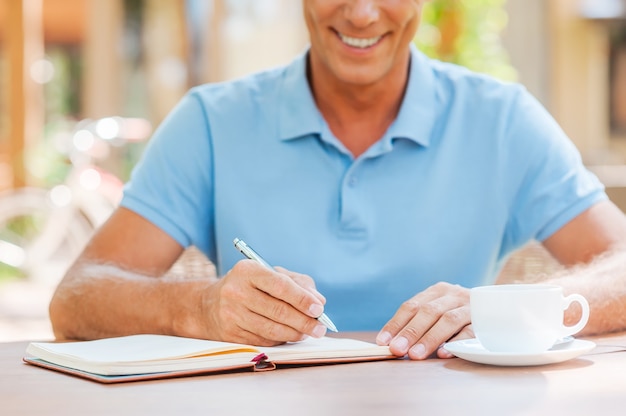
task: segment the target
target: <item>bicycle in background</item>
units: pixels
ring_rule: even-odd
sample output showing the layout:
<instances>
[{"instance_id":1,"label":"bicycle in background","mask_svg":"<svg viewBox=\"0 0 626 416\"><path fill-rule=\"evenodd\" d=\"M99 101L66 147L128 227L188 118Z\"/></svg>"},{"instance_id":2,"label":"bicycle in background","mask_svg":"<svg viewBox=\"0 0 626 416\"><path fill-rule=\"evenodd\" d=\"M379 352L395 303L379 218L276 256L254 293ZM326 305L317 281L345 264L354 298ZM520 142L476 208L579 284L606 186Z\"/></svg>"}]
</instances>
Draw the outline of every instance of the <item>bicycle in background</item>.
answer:
<instances>
[{"instance_id":1,"label":"bicycle in background","mask_svg":"<svg viewBox=\"0 0 626 416\"><path fill-rule=\"evenodd\" d=\"M61 150L70 162L70 168L63 182L49 189L37 187L24 187L0 193L0 266L4 271L42 283L56 284L70 265L80 253L95 231L111 214L121 199L123 183L119 177L100 166L102 161L106 160L112 149L130 142L142 141L148 138L151 132L151 125L147 120L134 118L108 117L96 120L84 120L77 123L73 132L62 135Z\"/></svg>"}]
</instances>

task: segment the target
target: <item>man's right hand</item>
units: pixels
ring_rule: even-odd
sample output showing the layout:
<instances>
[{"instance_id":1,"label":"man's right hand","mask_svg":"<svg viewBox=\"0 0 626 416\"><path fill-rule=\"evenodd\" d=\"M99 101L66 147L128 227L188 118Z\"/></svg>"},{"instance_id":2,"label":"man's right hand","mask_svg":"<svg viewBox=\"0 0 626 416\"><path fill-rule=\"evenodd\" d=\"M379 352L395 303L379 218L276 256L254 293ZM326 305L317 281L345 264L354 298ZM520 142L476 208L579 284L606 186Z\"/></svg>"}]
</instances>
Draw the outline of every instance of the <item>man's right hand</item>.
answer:
<instances>
[{"instance_id":1,"label":"man's right hand","mask_svg":"<svg viewBox=\"0 0 626 416\"><path fill-rule=\"evenodd\" d=\"M197 318L201 320L206 319L206 331L215 335L211 338L225 341L267 346L280 344L284 342L301 340L307 336L320 337L326 333L326 327L314 318L322 315L325 299L315 288L313 280L308 276L296 273L280 268L270 270L252 260L240 260L223 278L212 285L201 298L202 312Z\"/></svg>"}]
</instances>

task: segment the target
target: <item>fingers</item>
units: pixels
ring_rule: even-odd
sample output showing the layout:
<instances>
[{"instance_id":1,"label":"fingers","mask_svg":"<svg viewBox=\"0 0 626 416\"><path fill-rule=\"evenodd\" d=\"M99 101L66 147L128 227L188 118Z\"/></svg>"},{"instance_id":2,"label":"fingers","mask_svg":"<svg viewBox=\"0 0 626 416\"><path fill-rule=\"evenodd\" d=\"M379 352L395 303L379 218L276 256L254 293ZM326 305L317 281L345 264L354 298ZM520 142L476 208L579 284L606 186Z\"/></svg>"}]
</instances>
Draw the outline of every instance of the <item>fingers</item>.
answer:
<instances>
[{"instance_id":1,"label":"fingers","mask_svg":"<svg viewBox=\"0 0 626 416\"><path fill-rule=\"evenodd\" d=\"M417 313L419 309L420 301L417 299L419 295L407 301L402 304L396 313L388 323L383 328L379 333L376 340L379 345L389 345L392 340L413 318Z\"/></svg>"},{"instance_id":2,"label":"fingers","mask_svg":"<svg viewBox=\"0 0 626 416\"><path fill-rule=\"evenodd\" d=\"M475 337L472 328L471 324L466 326L457 334L448 340L447 342L449 342L466 339L470 339ZM443 345L437 349L437 357L445 359L452 358L455 356L445 349Z\"/></svg>"},{"instance_id":3,"label":"fingers","mask_svg":"<svg viewBox=\"0 0 626 416\"><path fill-rule=\"evenodd\" d=\"M314 318L323 313L324 297L320 299L314 290L314 283L310 277L282 270L272 271L250 260L241 260L219 283L219 292L217 306L213 309L216 320L214 324L220 327L221 339L239 342L253 342L259 345L272 345L277 342L298 341L308 335L321 338L326 332L326 328Z\"/></svg>"},{"instance_id":4,"label":"fingers","mask_svg":"<svg viewBox=\"0 0 626 416\"><path fill-rule=\"evenodd\" d=\"M401 330L408 325L411 320L418 314L420 304L425 304L436 299L446 292L446 288L440 288L440 285L435 285L420 293L403 303L392 318L381 330L377 337L377 343L380 345L389 345L392 339L396 337Z\"/></svg>"},{"instance_id":5,"label":"fingers","mask_svg":"<svg viewBox=\"0 0 626 416\"><path fill-rule=\"evenodd\" d=\"M245 320L240 320L233 325L228 327L228 331L223 334L228 341L263 346L272 346L288 342L296 342L304 339L308 336L297 331L290 327L273 321L250 311L246 311L245 315Z\"/></svg>"},{"instance_id":6,"label":"fingers","mask_svg":"<svg viewBox=\"0 0 626 416\"><path fill-rule=\"evenodd\" d=\"M305 334L318 338L324 336L327 328L314 318L306 315L289 304L265 293L261 292L256 299L256 301L247 305L248 308L253 315L248 319L243 321L240 325L247 330L254 331L266 338L272 340L295 341L301 340Z\"/></svg>"},{"instance_id":7,"label":"fingers","mask_svg":"<svg viewBox=\"0 0 626 416\"><path fill-rule=\"evenodd\" d=\"M271 272L263 268L259 272L259 266L255 263L250 261L244 260L245 263L252 263L250 267L254 267L251 273L251 282L253 286L271 296L271 297L286 303L302 313L311 317L316 318L322 314L324 309L324 303L309 288L314 286L312 279L307 276L301 275L294 273L287 274L278 272ZM295 278L304 283L308 278L310 281L309 286L305 288L296 282L291 276L292 274Z\"/></svg>"},{"instance_id":8,"label":"fingers","mask_svg":"<svg viewBox=\"0 0 626 416\"><path fill-rule=\"evenodd\" d=\"M438 349L445 342L456 334L460 334L463 328L470 323L469 300L469 294L468 290L459 286L444 283L440 283L429 288L403 304L394 316L383 328L377 338L377 343L384 345L389 345L391 351L394 355L403 356L408 354L409 358L418 360L426 358Z\"/></svg>"},{"instance_id":9,"label":"fingers","mask_svg":"<svg viewBox=\"0 0 626 416\"><path fill-rule=\"evenodd\" d=\"M274 268L280 273L285 274L289 276L299 285L304 288L308 290L318 299L324 304L326 303L326 299L321 293L317 291L314 280L310 276L290 271L278 266Z\"/></svg>"}]
</instances>

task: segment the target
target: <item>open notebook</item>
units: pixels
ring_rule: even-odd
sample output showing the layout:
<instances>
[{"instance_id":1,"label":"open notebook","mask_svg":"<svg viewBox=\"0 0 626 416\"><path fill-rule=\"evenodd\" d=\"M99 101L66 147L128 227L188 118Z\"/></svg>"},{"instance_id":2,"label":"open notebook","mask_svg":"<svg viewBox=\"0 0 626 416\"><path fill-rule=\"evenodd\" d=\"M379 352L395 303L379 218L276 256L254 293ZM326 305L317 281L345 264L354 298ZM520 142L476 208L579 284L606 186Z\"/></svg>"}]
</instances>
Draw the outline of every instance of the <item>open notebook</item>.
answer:
<instances>
[{"instance_id":1,"label":"open notebook","mask_svg":"<svg viewBox=\"0 0 626 416\"><path fill-rule=\"evenodd\" d=\"M144 334L88 341L62 343L44 342L33 342L28 345L24 361L30 364L71 374L105 383L111 383L172 377L247 369L256 371L273 370L278 365L296 365L357 362L395 358L390 352L388 347L351 339L326 337L319 339L309 338L299 343L290 343L275 347L257 347L248 345L161 335Z\"/></svg>"}]
</instances>

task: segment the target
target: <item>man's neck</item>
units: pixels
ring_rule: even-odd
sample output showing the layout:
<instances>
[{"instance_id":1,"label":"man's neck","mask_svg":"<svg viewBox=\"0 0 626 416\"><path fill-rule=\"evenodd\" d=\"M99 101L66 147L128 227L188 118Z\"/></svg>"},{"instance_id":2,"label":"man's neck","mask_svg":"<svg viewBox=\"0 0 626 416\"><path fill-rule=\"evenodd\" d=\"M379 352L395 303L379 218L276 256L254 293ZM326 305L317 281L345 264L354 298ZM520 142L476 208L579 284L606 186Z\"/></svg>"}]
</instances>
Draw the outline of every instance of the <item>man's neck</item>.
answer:
<instances>
[{"instance_id":1,"label":"man's neck","mask_svg":"<svg viewBox=\"0 0 626 416\"><path fill-rule=\"evenodd\" d=\"M345 83L335 78L325 76L324 71L309 70L309 80L317 106L324 117L334 135L342 142L355 158L365 152L370 146L381 138L398 115L408 81L409 65L408 64L375 83L367 85Z\"/></svg>"}]
</instances>

